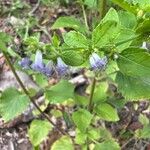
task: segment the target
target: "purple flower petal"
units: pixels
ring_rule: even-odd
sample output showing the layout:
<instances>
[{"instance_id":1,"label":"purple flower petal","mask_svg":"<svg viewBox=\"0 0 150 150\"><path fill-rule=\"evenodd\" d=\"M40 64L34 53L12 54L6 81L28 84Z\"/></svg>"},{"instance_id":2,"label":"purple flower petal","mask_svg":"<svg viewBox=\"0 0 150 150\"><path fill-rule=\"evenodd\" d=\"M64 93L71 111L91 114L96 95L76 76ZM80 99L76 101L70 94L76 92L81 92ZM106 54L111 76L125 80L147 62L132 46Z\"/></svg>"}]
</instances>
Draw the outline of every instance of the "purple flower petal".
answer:
<instances>
[{"instance_id":1,"label":"purple flower petal","mask_svg":"<svg viewBox=\"0 0 150 150\"><path fill-rule=\"evenodd\" d=\"M63 76L67 74L69 68L68 65L67 66L59 56L57 59L57 62L56 69L59 76Z\"/></svg>"},{"instance_id":2,"label":"purple flower petal","mask_svg":"<svg viewBox=\"0 0 150 150\"><path fill-rule=\"evenodd\" d=\"M18 62L20 66L24 69L29 69L31 64L32 64L32 62L28 57L24 57L23 59L22 57L22 60Z\"/></svg>"},{"instance_id":3,"label":"purple flower petal","mask_svg":"<svg viewBox=\"0 0 150 150\"><path fill-rule=\"evenodd\" d=\"M54 72L54 66L52 61L49 61L45 67L44 72L44 74L48 77L50 77Z\"/></svg>"},{"instance_id":4,"label":"purple flower petal","mask_svg":"<svg viewBox=\"0 0 150 150\"><path fill-rule=\"evenodd\" d=\"M92 53L92 54L89 61L90 61L90 63L92 70L97 70L101 71L105 69L107 62L107 57L105 56L104 58L100 58L98 54L94 53Z\"/></svg>"},{"instance_id":5,"label":"purple flower petal","mask_svg":"<svg viewBox=\"0 0 150 150\"><path fill-rule=\"evenodd\" d=\"M43 73L45 68L44 69L45 66L42 59L42 53L39 51L37 51L35 56L35 60L33 64L31 66L32 69L36 71L38 71L42 73Z\"/></svg>"}]
</instances>

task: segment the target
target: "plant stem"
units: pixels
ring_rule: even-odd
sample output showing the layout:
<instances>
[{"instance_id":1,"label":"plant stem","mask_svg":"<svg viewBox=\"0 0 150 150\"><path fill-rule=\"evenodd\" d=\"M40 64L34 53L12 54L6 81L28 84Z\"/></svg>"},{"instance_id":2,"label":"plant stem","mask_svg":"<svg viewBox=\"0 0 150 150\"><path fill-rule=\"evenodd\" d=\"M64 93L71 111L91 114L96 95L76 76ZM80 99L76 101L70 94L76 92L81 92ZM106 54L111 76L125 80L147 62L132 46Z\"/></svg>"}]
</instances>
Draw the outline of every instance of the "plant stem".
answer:
<instances>
[{"instance_id":1,"label":"plant stem","mask_svg":"<svg viewBox=\"0 0 150 150\"><path fill-rule=\"evenodd\" d=\"M101 21L102 19L105 15L106 11L106 0L99 0L100 6L100 10L99 11L100 15L99 16Z\"/></svg>"},{"instance_id":2,"label":"plant stem","mask_svg":"<svg viewBox=\"0 0 150 150\"><path fill-rule=\"evenodd\" d=\"M87 28L88 30L89 28L87 18L87 16L85 10L84 4L82 2L81 6L82 4L82 10L85 23L85 25Z\"/></svg>"},{"instance_id":3,"label":"plant stem","mask_svg":"<svg viewBox=\"0 0 150 150\"><path fill-rule=\"evenodd\" d=\"M3 52L5 58L10 68L19 84L24 92L29 98L30 100L37 109L41 114L44 118L46 118L55 128L56 126L51 120L48 115L44 113L36 103L34 100L34 98L30 96L29 92L28 92L20 78L17 73L14 67L10 61L10 60L6 52ZM63 131L59 128L57 127L56 129L61 133L64 135L68 134L67 133Z\"/></svg>"},{"instance_id":4,"label":"plant stem","mask_svg":"<svg viewBox=\"0 0 150 150\"><path fill-rule=\"evenodd\" d=\"M93 106L93 97L96 83L96 78L94 76L92 83L92 85L89 99L88 109L91 113L92 112Z\"/></svg>"}]
</instances>

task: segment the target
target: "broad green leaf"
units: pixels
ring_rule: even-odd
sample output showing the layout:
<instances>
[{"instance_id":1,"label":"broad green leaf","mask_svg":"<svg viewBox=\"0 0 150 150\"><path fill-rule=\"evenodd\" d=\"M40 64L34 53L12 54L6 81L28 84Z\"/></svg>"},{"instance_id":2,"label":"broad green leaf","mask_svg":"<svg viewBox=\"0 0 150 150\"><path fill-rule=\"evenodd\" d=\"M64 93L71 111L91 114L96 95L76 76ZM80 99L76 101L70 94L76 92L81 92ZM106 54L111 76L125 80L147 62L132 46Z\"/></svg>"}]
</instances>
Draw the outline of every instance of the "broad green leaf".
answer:
<instances>
[{"instance_id":1,"label":"broad green leaf","mask_svg":"<svg viewBox=\"0 0 150 150\"><path fill-rule=\"evenodd\" d=\"M48 121L40 120L36 120L32 121L32 122L28 131L29 137L29 138L31 142L34 146L38 146L47 136L50 131L52 130L52 126Z\"/></svg>"},{"instance_id":2,"label":"broad green leaf","mask_svg":"<svg viewBox=\"0 0 150 150\"><path fill-rule=\"evenodd\" d=\"M129 47L133 40L129 40L130 39L135 37L136 36L134 31L129 29L123 28L122 28L116 37L114 41L114 43L118 43L117 44L122 42L123 43L117 46L117 51L121 52L123 50ZM127 40L128 40L130 41L125 42L123 42Z\"/></svg>"},{"instance_id":3,"label":"broad green leaf","mask_svg":"<svg viewBox=\"0 0 150 150\"><path fill-rule=\"evenodd\" d=\"M78 144L82 145L86 143L87 138L87 134L83 132L79 131L81 130L76 129L76 133L75 140L76 144Z\"/></svg>"},{"instance_id":4,"label":"broad green leaf","mask_svg":"<svg viewBox=\"0 0 150 150\"><path fill-rule=\"evenodd\" d=\"M150 137L150 125L147 125L142 128L144 129L139 129L136 131L136 135L138 138L149 139Z\"/></svg>"},{"instance_id":5,"label":"broad green leaf","mask_svg":"<svg viewBox=\"0 0 150 150\"><path fill-rule=\"evenodd\" d=\"M79 32L73 31L71 31L67 33L64 35L64 41L67 45L71 47L75 47L88 48L88 45L89 43L85 36Z\"/></svg>"},{"instance_id":6,"label":"broad green leaf","mask_svg":"<svg viewBox=\"0 0 150 150\"><path fill-rule=\"evenodd\" d=\"M113 107L110 105L106 103L102 103L98 105L97 105L95 109L95 111L99 117L107 121L118 121L119 119L117 112L117 110Z\"/></svg>"},{"instance_id":7,"label":"broad green leaf","mask_svg":"<svg viewBox=\"0 0 150 150\"><path fill-rule=\"evenodd\" d=\"M106 101L107 95L107 93L106 93L108 89L108 83L106 82L100 82L100 85L99 83L98 88L97 86L94 92L93 101L97 103L103 102Z\"/></svg>"},{"instance_id":8,"label":"broad green leaf","mask_svg":"<svg viewBox=\"0 0 150 150\"><path fill-rule=\"evenodd\" d=\"M5 42L3 43L7 43L11 41L12 37L6 33L2 32L0 32L0 41Z\"/></svg>"},{"instance_id":9,"label":"broad green leaf","mask_svg":"<svg viewBox=\"0 0 150 150\"><path fill-rule=\"evenodd\" d=\"M96 9L98 5L97 2L97 0L85 0L84 3L86 5L90 8L94 9L95 8Z\"/></svg>"},{"instance_id":10,"label":"broad green leaf","mask_svg":"<svg viewBox=\"0 0 150 150\"><path fill-rule=\"evenodd\" d=\"M124 26L126 28L133 29L137 24L137 20L135 15L129 12L125 11L119 11L118 13L120 22L122 26Z\"/></svg>"},{"instance_id":11,"label":"broad green leaf","mask_svg":"<svg viewBox=\"0 0 150 150\"><path fill-rule=\"evenodd\" d=\"M105 141L101 143L96 144L95 148L93 149L96 150L111 150L109 149L114 150L121 150L120 145L119 147L119 143L118 143L113 140L109 140L111 141Z\"/></svg>"},{"instance_id":12,"label":"broad green leaf","mask_svg":"<svg viewBox=\"0 0 150 150\"><path fill-rule=\"evenodd\" d=\"M114 21L118 23L119 23L119 17L117 12L114 8L110 8L106 15L105 16L102 21L103 23L107 21Z\"/></svg>"},{"instance_id":13,"label":"broad green leaf","mask_svg":"<svg viewBox=\"0 0 150 150\"><path fill-rule=\"evenodd\" d=\"M120 72L118 72L116 77L116 81L118 85L118 89L126 99L130 99L135 100L146 98L150 98L150 83L142 80L143 79L127 76L128 75L124 75Z\"/></svg>"},{"instance_id":14,"label":"broad green leaf","mask_svg":"<svg viewBox=\"0 0 150 150\"><path fill-rule=\"evenodd\" d=\"M59 17L52 26L51 29L67 28L72 28L73 29L81 32L84 33L86 32L86 28L79 20L72 16L67 16L65 17Z\"/></svg>"},{"instance_id":15,"label":"broad green leaf","mask_svg":"<svg viewBox=\"0 0 150 150\"><path fill-rule=\"evenodd\" d=\"M79 109L79 110L75 112L72 114L72 118L74 122L77 127L81 132L85 132L88 126L90 125L92 117L93 117L91 113L84 109Z\"/></svg>"},{"instance_id":16,"label":"broad green leaf","mask_svg":"<svg viewBox=\"0 0 150 150\"><path fill-rule=\"evenodd\" d=\"M97 48L103 47L109 44L112 44L114 39L115 39L118 34L118 33L120 29L117 24L116 21L106 21L106 22L101 24L101 23L93 30L92 37L92 45L95 47L99 47Z\"/></svg>"},{"instance_id":17,"label":"broad green leaf","mask_svg":"<svg viewBox=\"0 0 150 150\"><path fill-rule=\"evenodd\" d=\"M146 126L147 125L149 124L149 120L147 116L142 114L140 114L138 120L139 118L139 122L143 124L142 125Z\"/></svg>"},{"instance_id":18,"label":"broad green leaf","mask_svg":"<svg viewBox=\"0 0 150 150\"><path fill-rule=\"evenodd\" d=\"M144 78L146 79L150 77L150 55L145 49L135 48L129 48L127 49L126 49L119 54L119 58L117 59L117 63L119 68L121 72L127 75L134 77L139 77Z\"/></svg>"},{"instance_id":19,"label":"broad green leaf","mask_svg":"<svg viewBox=\"0 0 150 150\"><path fill-rule=\"evenodd\" d=\"M136 14L137 12L137 7L135 6L130 5L129 3L124 1L125 0L112 0L112 2L116 4L122 8L132 13Z\"/></svg>"},{"instance_id":20,"label":"broad green leaf","mask_svg":"<svg viewBox=\"0 0 150 150\"><path fill-rule=\"evenodd\" d=\"M55 142L54 143L51 148L51 150L74 150L73 144L71 139L70 138L66 136L63 136Z\"/></svg>"},{"instance_id":21,"label":"broad green leaf","mask_svg":"<svg viewBox=\"0 0 150 150\"><path fill-rule=\"evenodd\" d=\"M61 56L64 62L69 65L72 66L78 66L82 64L83 64L84 60L83 61L83 56L77 52L72 50L66 50L68 51L63 51L61 54Z\"/></svg>"},{"instance_id":22,"label":"broad green leaf","mask_svg":"<svg viewBox=\"0 0 150 150\"><path fill-rule=\"evenodd\" d=\"M88 129L88 133L87 134L88 138L95 140L97 140L101 138L100 135L100 129L98 128L91 127Z\"/></svg>"},{"instance_id":23,"label":"broad green leaf","mask_svg":"<svg viewBox=\"0 0 150 150\"><path fill-rule=\"evenodd\" d=\"M55 103L61 103L71 98L74 98L74 86L72 84L65 80L61 80L59 83L51 87L45 91L45 95L47 100L51 103L57 104Z\"/></svg>"},{"instance_id":24,"label":"broad green leaf","mask_svg":"<svg viewBox=\"0 0 150 150\"><path fill-rule=\"evenodd\" d=\"M2 94L0 98L0 110L2 118L6 121L12 120L13 119L17 116L19 115L26 110L29 104L29 98L24 94L23 94L15 89L13 88L9 88L5 90Z\"/></svg>"},{"instance_id":25,"label":"broad green leaf","mask_svg":"<svg viewBox=\"0 0 150 150\"><path fill-rule=\"evenodd\" d=\"M136 32L142 34L140 33L147 34L145 33L149 34L150 30L150 19L146 19L141 23L139 23L137 28L136 31Z\"/></svg>"}]
</instances>

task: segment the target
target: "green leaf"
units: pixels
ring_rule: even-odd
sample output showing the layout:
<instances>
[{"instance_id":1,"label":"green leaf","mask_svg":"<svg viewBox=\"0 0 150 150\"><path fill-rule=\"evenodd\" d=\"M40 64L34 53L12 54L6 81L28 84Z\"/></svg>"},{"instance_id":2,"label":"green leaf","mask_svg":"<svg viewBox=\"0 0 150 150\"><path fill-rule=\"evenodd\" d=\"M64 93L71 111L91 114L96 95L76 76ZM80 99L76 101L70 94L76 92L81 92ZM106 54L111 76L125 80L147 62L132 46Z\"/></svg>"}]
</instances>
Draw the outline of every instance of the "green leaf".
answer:
<instances>
[{"instance_id":1,"label":"green leaf","mask_svg":"<svg viewBox=\"0 0 150 150\"><path fill-rule=\"evenodd\" d=\"M97 103L102 102L104 102L105 101L107 97L107 93L106 93L108 89L108 83L106 82L101 82L96 88L94 92L93 101Z\"/></svg>"},{"instance_id":2,"label":"green leaf","mask_svg":"<svg viewBox=\"0 0 150 150\"><path fill-rule=\"evenodd\" d=\"M135 6L130 5L129 3L124 1L125 0L112 0L112 2L116 4L122 8L132 13L136 14L137 12L137 7Z\"/></svg>"},{"instance_id":3,"label":"green leaf","mask_svg":"<svg viewBox=\"0 0 150 150\"><path fill-rule=\"evenodd\" d=\"M144 129L138 129L136 132L136 136L137 134L138 138L149 139L150 137L150 125L147 125L142 128Z\"/></svg>"},{"instance_id":4,"label":"green leaf","mask_svg":"<svg viewBox=\"0 0 150 150\"><path fill-rule=\"evenodd\" d=\"M123 28L122 28L116 37L114 41L114 43L120 43L132 38L134 38L136 36L134 31L129 29ZM129 47L133 40L130 40L126 42L117 46L117 51L121 52L123 50Z\"/></svg>"},{"instance_id":5,"label":"green leaf","mask_svg":"<svg viewBox=\"0 0 150 150\"><path fill-rule=\"evenodd\" d=\"M72 114L72 118L74 122L77 127L81 132L85 132L88 126L90 125L92 118L93 117L91 113L84 109L79 109L79 110L75 112Z\"/></svg>"},{"instance_id":6,"label":"green leaf","mask_svg":"<svg viewBox=\"0 0 150 150\"><path fill-rule=\"evenodd\" d=\"M64 62L69 65L72 66L78 66L82 64L83 64L84 60L83 61L83 56L77 52L72 50L66 50L68 51L63 51L61 54L61 56Z\"/></svg>"},{"instance_id":7,"label":"green leaf","mask_svg":"<svg viewBox=\"0 0 150 150\"><path fill-rule=\"evenodd\" d=\"M54 143L51 148L51 150L74 150L73 144L71 139L70 138L66 136L63 136L55 142Z\"/></svg>"},{"instance_id":8,"label":"green leaf","mask_svg":"<svg viewBox=\"0 0 150 150\"><path fill-rule=\"evenodd\" d=\"M13 88L9 88L5 90L2 94L0 98L0 110L2 118L6 121L8 121L15 118L17 116L21 114L22 112L26 110L29 104L29 98L24 94L23 94L15 89Z\"/></svg>"},{"instance_id":9,"label":"green leaf","mask_svg":"<svg viewBox=\"0 0 150 150\"><path fill-rule=\"evenodd\" d=\"M141 123L143 123L141 124L145 126L149 124L149 120L147 116L142 114L140 114L139 117L140 124Z\"/></svg>"},{"instance_id":10,"label":"green leaf","mask_svg":"<svg viewBox=\"0 0 150 150\"><path fill-rule=\"evenodd\" d=\"M136 32L142 34L140 33L145 34L147 33L149 36L150 28L149 29L150 25L150 19L146 19L141 23L139 23L137 28L136 31Z\"/></svg>"},{"instance_id":11,"label":"green leaf","mask_svg":"<svg viewBox=\"0 0 150 150\"><path fill-rule=\"evenodd\" d=\"M81 130L76 129L76 133L75 140L76 144L78 144L82 145L86 143L87 138L87 134L83 132L79 131Z\"/></svg>"},{"instance_id":12,"label":"green leaf","mask_svg":"<svg viewBox=\"0 0 150 150\"><path fill-rule=\"evenodd\" d=\"M117 12L114 8L110 8L109 10L103 19L102 22L103 23L107 21L114 21L118 23L119 23L119 17Z\"/></svg>"},{"instance_id":13,"label":"green leaf","mask_svg":"<svg viewBox=\"0 0 150 150\"><path fill-rule=\"evenodd\" d=\"M106 103L102 103L98 105L97 105L95 109L95 111L99 117L107 121L118 121L119 119L117 112L117 110L110 105Z\"/></svg>"},{"instance_id":14,"label":"green leaf","mask_svg":"<svg viewBox=\"0 0 150 150\"><path fill-rule=\"evenodd\" d=\"M135 15L129 12L125 11L119 11L118 13L120 22L122 23L120 24L126 28L133 29L137 24L137 20Z\"/></svg>"},{"instance_id":15,"label":"green leaf","mask_svg":"<svg viewBox=\"0 0 150 150\"><path fill-rule=\"evenodd\" d=\"M67 28L72 28L73 29L81 32L84 33L88 30L86 28L79 20L72 16L67 16L65 17L59 17L52 26L51 29Z\"/></svg>"},{"instance_id":16,"label":"green leaf","mask_svg":"<svg viewBox=\"0 0 150 150\"><path fill-rule=\"evenodd\" d=\"M74 98L74 85L73 85L67 81L65 80L61 80L59 83L51 87L45 91L46 100L47 98L49 102L52 103L56 104L57 103L61 103L71 98Z\"/></svg>"},{"instance_id":17,"label":"green leaf","mask_svg":"<svg viewBox=\"0 0 150 150\"><path fill-rule=\"evenodd\" d=\"M111 141L105 141L101 143L96 144L95 148L93 149L96 150L111 150L109 149L114 150L121 150L120 145L119 147L119 143L118 143L113 140L109 140Z\"/></svg>"},{"instance_id":18,"label":"green leaf","mask_svg":"<svg viewBox=\"0 0 150 150\"><path fill-rule=\"evenodd\" d=\"M90 8L94 9L95 8L96 9L98 5L96 0L85 0L84 3L86 5Z\"/></svg>"},{"instance_id":19,"label":"green leaf","mask_svg":"<svg viewBox=\"0 0 150 150\"><path fill-rule=\"evenodd\" d=\"M6 33L2 32L0 32L0 41L5 42L3 43L7 43L11 41L12 37Z\"/></svg>"},{"instance_id":20,"label":"green leaf","mask_svg":"<svg viewBox=\"0 0 150 150\"><path fill-rule=\"evenodd\" d=\"M113 41L116 37L116 34L117 36L120 29L117 24L116 21L106 21L105 23L101 24L101 23L93 30L92 37L92 43L94 47L99 47L97 48L103 47L109 44L113 43Z\"/></svg>"},{"instance_id":21,"label":"green leaf","mask_svg":"<svg viewBox=\"0 0 150 150\"><path fill-rule=\"evenodd\" d=\"M116 81L118 85L118 88L119 90L126 99L139 100L139 99L150 98L150 83L145 81L140 78L131 77L126 75L124 75L120 72L118 72L116 77Z\"/></svg>"},{"instance_id":22,"label":"green leaf","mask_svg":"<svg viewBox=\"0 0 150 150\"><path fill-rule=\"evenodd\" d=\"M146 50L138 48L129 48L127 49L126 49L119 54L119 59L117 59L117 63L119 68L121 72L127 75L135 77L139 77L144 78L146 79L150 77L150 55Z\"/></svg>"},{"instance_id":23,"label":"green leaf","mask_svg":"<svg viewBox=\"0 0 150 150\"><path fill-rule=\"evenodd\" d=\"M32 122L30 126L30 129L28 130L29 138L32 143L34 146L38 146L47 136L50 131L52 130L52 126L48 121L40 120L36 120L32 121Z\"/></svg>"},{"instance_id":24,"label":"green leaf","mask_svg":"<svg viewBox=\"0 0 150 150\"><path fill-rule=\"evenodd\" d=\"M88 45L89 43L85 36L79 32L73 31L71 31L67 33L64 35L64 41L67 45L71 47L75 47L88 48Z\"/></svg>"}]
</instances>

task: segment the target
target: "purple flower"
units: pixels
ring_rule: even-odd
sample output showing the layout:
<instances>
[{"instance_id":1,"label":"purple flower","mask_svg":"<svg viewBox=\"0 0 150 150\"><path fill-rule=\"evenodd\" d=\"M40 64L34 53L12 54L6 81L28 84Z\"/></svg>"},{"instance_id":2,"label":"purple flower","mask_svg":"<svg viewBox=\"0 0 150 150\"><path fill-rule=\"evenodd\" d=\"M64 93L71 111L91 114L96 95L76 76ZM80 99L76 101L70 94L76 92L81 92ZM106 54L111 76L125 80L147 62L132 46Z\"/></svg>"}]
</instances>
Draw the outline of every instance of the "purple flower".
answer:
<instances>
[{"instance_id":1,"label":"purple flower","mask_svg":"<svg viewBox=\"0 0 150 150\"><path fill-rule=\"evenodd\" d=\"M105 69L107 62L107 57L106 56L102 58L100 58L98 54L94 53L92 53L92 55L90 57L90 63L92 70L97 71L101 71Z\"/></svg>"},{"instance_id":2,"label":"purple flower","mask_svg":"<svg viewBox=\"0 0 150 150\"><path fill-rule=\"evenodd\" d=\"M49 61L45 67L44 68L43 73L48 77L50 77L54 72L54 66L52 61Z\"/></svg>"},{"instance_id":3,"label":"purple flower","mask_svg":"<svg viewBox=\"0 0 150 150\"><path fill-rule=\"evenodd\" d=\"M68 64L67 66L59 56L57 59L57 62L56 69L59 76L63 76L67 74L68 72L68 68L69 70Z\"/></svg>"},{"instance_id":4,"label":"purple flower","mask_svg":"<svg viewBox=\"0 0 150 150\"><path fill-rule=\"evenodd\" d=\"M42 59L42 53L39 51L37 51L35 56L35 60L33 64L31 66L32 69L36 71L38 71L42 73L44 72L45 68L45 66Z\"/></svg>"},{"instance_id":5,"label":"purple flower","mask_svg":"<svg viewBox=\"0 0 150 150\"><path fill-rule=\"evenodd\" d=\"M49 61L46 66L43 62L42 53L39 51L37 51L35 56L35 60L33 64L31 66L32 69L41 73L42 73L48 77L49 77L53 74L54 70L52 61Z\"/></svg>"},{"instance_id":6,"label":"purple flower","mask_svg":"<svg viewBox=\"0 0 150 150\"><path fill-rule=\"evenodd\" d=\"M24 69L29 69L31 64L32 64L32 62L28 57L24 57L24 59L23 57L21 61L19 61L19 65Z\"/></svg>"}]
</instances>

